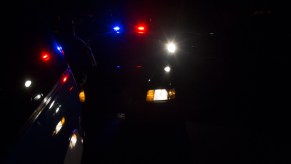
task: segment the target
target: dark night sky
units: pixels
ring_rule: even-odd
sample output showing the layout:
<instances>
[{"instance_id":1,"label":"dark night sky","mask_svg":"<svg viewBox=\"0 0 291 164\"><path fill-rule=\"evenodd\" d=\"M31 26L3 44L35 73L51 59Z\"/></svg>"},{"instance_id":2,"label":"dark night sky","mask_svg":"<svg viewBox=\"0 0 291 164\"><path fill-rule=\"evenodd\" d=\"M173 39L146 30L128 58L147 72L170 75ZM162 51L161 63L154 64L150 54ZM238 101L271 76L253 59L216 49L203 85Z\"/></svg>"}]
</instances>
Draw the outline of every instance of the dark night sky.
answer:
<instances>
[{"instance_id":1,"label":"dark night sky","mask_svg":"<svg viewBox=\"0 0 291 164\"><path fill-rule=\"evenodd\" d=\"M128 20L139 19L150 19L151 17L152 22L158 25L171 26L181 26L189 28L201 29L205 28L211 30L215 28L219 30L230 26L236 22L246 19L253 14L257 10L269 10L273 5L270 1L256 0L250 0L230 1L224 0L220 1L210 0L184 0L156 1L152 0L142 1L123 1L109 0L105 1L83 0L52 0L40 1L28 0L30 1L21 2L24 4L16 5L12 2L11 6L12 13L17 14L21 13L16 8L25 7L24 12L31 12L35 11L35 15L43 15L46 17L54 17L61 15L68 18L73 17L84 17L90 15L100 20L113 19L124 19Z\"/></svg>"}]
</instances>

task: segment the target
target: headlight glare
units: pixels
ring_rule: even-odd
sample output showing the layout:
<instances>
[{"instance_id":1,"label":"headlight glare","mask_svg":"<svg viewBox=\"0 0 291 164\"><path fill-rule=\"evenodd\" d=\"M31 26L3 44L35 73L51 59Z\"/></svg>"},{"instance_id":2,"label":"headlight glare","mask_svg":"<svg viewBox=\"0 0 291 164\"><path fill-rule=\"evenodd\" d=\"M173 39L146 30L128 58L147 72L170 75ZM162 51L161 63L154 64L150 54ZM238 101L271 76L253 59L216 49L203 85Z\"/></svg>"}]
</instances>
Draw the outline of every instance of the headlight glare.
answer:
<instances>
[{"instance_id":1,"label":"headlight glare","mask_svg":"<svg viewBox=\"0 0 291 164\"><path fill-rule=\"evenodd\" d=\"M149 102L155 102L166 101L172 99L176 98L175 97L175 93L176 94L174 89L156 89L154 90L152 89L147 91L146 101Z\"/></svg>"}]
</instances>

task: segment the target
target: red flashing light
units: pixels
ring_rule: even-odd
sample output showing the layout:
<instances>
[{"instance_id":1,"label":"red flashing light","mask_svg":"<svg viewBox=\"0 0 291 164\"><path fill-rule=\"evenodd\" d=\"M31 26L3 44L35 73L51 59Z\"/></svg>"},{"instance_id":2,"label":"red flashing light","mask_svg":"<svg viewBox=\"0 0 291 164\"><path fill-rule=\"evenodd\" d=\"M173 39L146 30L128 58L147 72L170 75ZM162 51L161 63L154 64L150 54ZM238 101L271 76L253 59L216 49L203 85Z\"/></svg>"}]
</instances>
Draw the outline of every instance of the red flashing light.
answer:
<instances>
[{"instance_id":1,"label":"red flashing light","mask_svg":"<svg viewBox=\"0 0 291 164\"><path fill-rule=\"evenodd\" d=\"M145 30L144 26L140 26L139 25L138 30L143 31Z\"/></svg>"},{"instance_id":2,"label":"red flashing light","mask_svg":"<svg viewBox=\"0 0 291 164\"><path fill-rule=\"evenodd\" d=\"M144 34L146 32L146 28L145 25L138 25L136 28L137 33L142 34Z\"/></svg>"},{"instance_id":3,"label":"red flashing light","mask_svg":"<svg viewBox=\"0 0 291 164\"><path fill-rule=\"evenodd\" d=\"M46 52L42 52L41 57L43 61L47 61L50 60L50 54Z\"/></svg>"},{"instance_id":4,"label":"red flashing light","mask_svg":"<svg viewBox=\"0 0 291 164\"><path fill-rule=\"evenodd\" d=\"M64 83L68 80L69 76L70 75L65 75L62 79L62 83Z\"/></svg>"}]
</instances>

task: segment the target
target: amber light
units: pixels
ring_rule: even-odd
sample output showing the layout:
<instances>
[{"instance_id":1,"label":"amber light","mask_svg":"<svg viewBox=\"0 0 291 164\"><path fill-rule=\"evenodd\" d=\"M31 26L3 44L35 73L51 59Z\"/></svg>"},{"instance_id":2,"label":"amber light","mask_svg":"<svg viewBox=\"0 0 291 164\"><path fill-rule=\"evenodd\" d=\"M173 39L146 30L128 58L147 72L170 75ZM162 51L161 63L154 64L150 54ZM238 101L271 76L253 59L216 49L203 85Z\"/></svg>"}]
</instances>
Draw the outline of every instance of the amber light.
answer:
<instances>
[{"instance_id":1,"label":"amber light","mask_svg":"<svg viewBox=\"0 0 291 164\"><path fill-rule=\"evenodd\" d=\"M148 90L146 98L146 101L150 102L154 100L154 90Z\"/></svg>"},{"instance_id":2,"label":"amber light","mask_svg":"<svg viewBox=\"0 0 291 164\"><path fill-rule=\"evenodd\" d=\"M85 102L86 98L85 100L85 92L84 91L80 91L79 96L80 102Z\"/></svg>"},{"instance_id":3,"label":"amber light","mask_svg":"<svg viewBox=\"0 0 291 164\"><path fill-rule=\"evenodd\" d=\"M169 99L174 99L176 97L176 93L175 89L171 89L168 91Z\"/></svg>"}]
</instances>

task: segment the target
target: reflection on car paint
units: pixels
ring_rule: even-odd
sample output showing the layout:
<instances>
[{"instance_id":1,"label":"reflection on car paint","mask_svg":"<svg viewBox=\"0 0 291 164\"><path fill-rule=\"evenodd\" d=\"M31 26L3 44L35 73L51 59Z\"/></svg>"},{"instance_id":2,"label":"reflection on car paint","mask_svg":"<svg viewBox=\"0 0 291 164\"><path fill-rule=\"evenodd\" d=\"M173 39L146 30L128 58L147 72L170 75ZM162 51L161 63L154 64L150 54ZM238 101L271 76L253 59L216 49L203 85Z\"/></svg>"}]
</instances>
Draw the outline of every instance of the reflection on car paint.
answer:
<instances>
[{"instance_id":1,"label":"reflection on car paint","mask_svg":"<svg viewBox=\"0 0 291 164\"><path fill-rule=\"evenodd\" d=\"M57 135L64 125L65 123L65 117L62 117L61 119L56 126L54 132L53 130L53 135Z\"/></svg>"}]
</instances>

